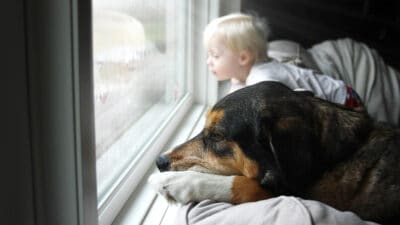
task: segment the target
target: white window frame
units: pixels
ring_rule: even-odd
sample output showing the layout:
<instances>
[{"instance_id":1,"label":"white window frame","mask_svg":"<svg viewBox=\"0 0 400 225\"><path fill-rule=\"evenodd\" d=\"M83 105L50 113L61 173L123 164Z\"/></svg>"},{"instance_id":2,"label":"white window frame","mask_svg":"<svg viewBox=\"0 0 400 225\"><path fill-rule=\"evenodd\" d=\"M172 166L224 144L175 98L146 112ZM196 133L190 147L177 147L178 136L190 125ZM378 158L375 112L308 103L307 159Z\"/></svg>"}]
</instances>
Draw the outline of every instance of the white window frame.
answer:
<instances>
[{"instance_id":1,"label":"white window frame","mask_svg":"<svg viewBox=\"0 0 400 225\"><path fill-rule=\"evenodd\" d=\"M205 114L209 107L215 103L218 99L218 83L214 76L209 72L206 63L206 54L201 37L204 28L209 21L219 16L227 13L240 11L240 0L207 0L199 1L195 0L190 2L190 14L197 16L189 19L189 43L186 54L189 58L187 68L190 75L187 79L189 90L193 90L193 95L189 96L187 107L181 111L181 114L176 114L173 121L169 124L168 132L163 132L163 137L158 140L150 148L146 150L146 160L141 159L141 162L136 165L141 172L138 178L135 173L131 179L136 181L134 182L135 189L125 190L125 196L116 202L125 203L117 208L110 207L111 210L100 211L99 222L100 225L140 225L138 224L153 225L157 224L166 225L172 225L175 207L169 207L165 200L161 197L157 196L147 183L147 179L149 175L157 171L154 163L155 159L161 152L169 149L189 139L202 129L204 122ZM202 15L198 12L204 12Z\"/></svg>"},{"instance_id":2,"label":"white window frame","mask_svg":"<svg viewBox=\"0 0 400 225\"><path fill-rule=\"evenodd\" d=\"M133 158L133 159L119 177L99 201L98 206L100 224L110 224L113 219L129 197L129 196L139 183L144 174L148 169L148 167L159 153L158 149L162 148L174 132L182 118L183 118L193 104L194 100L191 88L184 88L189 90L182 97L169 113L163 121L154 132ZM135 135L128 129L121 138L114 143L111 147L124 148L130 148L127 145L131 144L131 140L135 140ZM155 116L150 110L142 116L139 120L145 120L150 121L153 119L149 116ZM188 44L185 40L181 47L183 49L187 49ZM184 67L182 73L186 75L188 66L182 65ZM187 77L183 78L185 82L184 86L189 86ZM184 58L187 54L185 51L179 58ZM131 127L130 129L136 130L136 127ZM184 6L178 6L178 8L184 8ZM186 31L187 27L184 28Z\"/></svg>"},{"instance_id":3,"label":"white window frame","mask_svg":"<svg viewBox=\"0 0 400 225\"><path fill-rule=\"evenodd\" d=\"M211 0L205 1L189 1L189 15L197 15L189 18L187 30L189 30L186 56L188 57L188 64L186 67L186 73L188 76L186 80L186 84L190 93L184 96L179 105L175 109L157 133L162 133L162 135L155 135L153 139L149 141L142 151L143 154L139 155L131 165L130 169L126 175L106 201L101 202L99 209L99 225L108 225L112 223L123 208L129 198L136 189L143 188L143 180L146 180L149 171L154 165L155 159L166 146L168 142L176 131L183 128L178 128L183 118L186 117L192 118L192 121L186 121L185 124L191 124L199 118L207 106L213 104L217 98L217 82L215 78L209 74L206 64L206 52L203 47L201 38L204 26L207 24L211 17L216 17L218 10L218 1ZM145 209L150 206L155 193L151 193L147 198L147 206L144 200L140 200L140 208ZM137 209L135 213L136 220L141 217L138 212L144 210ZM135 224L131 220L129 224ZM193 108L197 110L189 110ZM190 115L198 115L194 117ZM144 197L144 195L137 197Z\"/></svg>"}]
</instances>

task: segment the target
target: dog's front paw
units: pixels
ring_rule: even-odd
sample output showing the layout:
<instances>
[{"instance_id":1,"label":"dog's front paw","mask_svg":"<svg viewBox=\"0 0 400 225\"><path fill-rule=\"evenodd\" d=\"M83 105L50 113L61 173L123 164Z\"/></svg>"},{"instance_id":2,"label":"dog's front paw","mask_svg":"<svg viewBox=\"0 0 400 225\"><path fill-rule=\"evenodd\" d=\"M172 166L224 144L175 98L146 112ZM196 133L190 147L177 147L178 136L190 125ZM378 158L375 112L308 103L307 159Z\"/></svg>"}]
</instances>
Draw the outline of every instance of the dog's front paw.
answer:
<instances>
[{"instance_id":1,"label":"dog's front paw","mask_svg":"<svg viewBox=\"0 0 400 225\"><path fill-rule=\"evenodd\" d=\"M185 204L191 201L191 197L190 190L186 187L190 181L190 174L188 170L183 172L166 172L158 173L151 175L148 181L156 191L167 199L171 203L181 203Z\"/></svg>"},{"instance_id":2,"label":"dog's front paw","mask_svg":"<svg viewBox=\"0 0 400 225\"><path fill-rule=\"evenodd\" d=\"M178 172L164 172L151 175L149 179L149 182L155 190L163 196L170 202L176 202L184 204L193 201L201 201L206 199L210 199L218 201L224 201L229 202L231 199L231 189L233 177L231 176L224 176L211 174L207 174L193 171L180 171Z\"/></svg>"}]
</instances>

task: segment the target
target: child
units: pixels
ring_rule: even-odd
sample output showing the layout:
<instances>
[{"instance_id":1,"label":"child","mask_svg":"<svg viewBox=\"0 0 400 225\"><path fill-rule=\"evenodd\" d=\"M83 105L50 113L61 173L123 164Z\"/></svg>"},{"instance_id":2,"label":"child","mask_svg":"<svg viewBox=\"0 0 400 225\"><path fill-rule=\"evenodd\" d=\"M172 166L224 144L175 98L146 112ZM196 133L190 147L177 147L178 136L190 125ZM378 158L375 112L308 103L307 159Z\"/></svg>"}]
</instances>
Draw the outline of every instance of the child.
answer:
<instances>
[{"instance_id":1,"label":"child","mask_svg":"<svg viewBox=\"0 0 400 225\"><path fill-rule=\"evenodd\" d=\"M358 110L362 110L363 106L362 102L355 91L343 82L326 75L318 74L315 71L298 67L294 65L281 63L267 57L267 46L268 30L265 22L261 18L239 13L235 13L215 19L207 25L204 31L203 38L204 44L208 52L207 64L212 73L216 76L219 81L231 79L231 88L229 92L232 92L245 86L254 84L263 81L277 81L282 83L292 89L304 89L312 92L317 96L332 102L346 105L354 108Z\"/></svg>"}]
</instances>

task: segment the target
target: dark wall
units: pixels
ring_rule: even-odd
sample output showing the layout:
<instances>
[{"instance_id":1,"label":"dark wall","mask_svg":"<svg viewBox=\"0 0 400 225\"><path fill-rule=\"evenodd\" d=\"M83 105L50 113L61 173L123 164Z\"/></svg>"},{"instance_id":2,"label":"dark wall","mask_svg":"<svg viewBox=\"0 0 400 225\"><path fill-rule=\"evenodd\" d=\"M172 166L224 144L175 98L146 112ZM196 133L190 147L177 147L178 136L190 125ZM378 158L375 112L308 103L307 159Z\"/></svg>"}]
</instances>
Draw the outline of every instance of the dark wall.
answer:
<instances>
[{"instance_id":1,"label":"dark wall","mask_svg":"<svg viewBox=\"0 0 400 225\"><path fill-rule=\"evenodd\" d=\"M255 12L259 15L267 18L272 29L271 40L280 39L287 39L299 42L306 48L323 40L349 37L362 42L375 49L381 54L387 63L399 69L400 65L400 1L396 0L278 0L242 0L242 12Z\"/></svg>"},{"instance_id":2,"label":"dark wall","mask_svg":"<svg viewBox=\"0 0 400 225\"><path fill-rule=\"evenodd\" d=\"M24 0L7 0L2 1L0 25L2 28L2 40L0 45L2 50L3 56L0 64L2 71L0 86L0 95L2 96L0 113L1 135L1 140L0 147L1 151L0 164L0 176L2 179L0 187L0 224L13 225L34 225L34 211L33 186L32 181L30 141L28 106L28 88L25 45L24 16Z\"/></svg>"}]
</instances>

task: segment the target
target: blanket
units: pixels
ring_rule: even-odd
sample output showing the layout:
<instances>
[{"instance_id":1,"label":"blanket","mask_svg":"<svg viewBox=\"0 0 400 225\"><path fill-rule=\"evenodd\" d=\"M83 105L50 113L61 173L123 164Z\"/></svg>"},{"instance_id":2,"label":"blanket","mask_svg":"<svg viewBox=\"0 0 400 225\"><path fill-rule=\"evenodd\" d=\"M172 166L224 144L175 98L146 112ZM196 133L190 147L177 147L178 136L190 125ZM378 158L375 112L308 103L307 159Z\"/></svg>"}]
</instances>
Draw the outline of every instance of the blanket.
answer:
<instances>
[{"instance_id":1,"label":"blanket","mask_svg":"<svg viewBox=\"0 0 400 225\"><path fill-rule=\"evenodd\" d=\"M376 223L361 220L358 216L351 212L342 212L319 202L287 196L282 196L266 200L236 205L232 205L227 203L215 202L208 200L203 201L197 204L193 203L182 206L178 213L174 224L179 225L215 225L219 224L224 225L292 225L310 225L321 224L328 225L332 224L361 225L376 225Z\"/></svg>"},{"instance_id":2,"label":"blanket","mask_svg":"<svg viewBox=\"0 0 400 225\"><path fill-rule=\"evenodd\" d=\"M370 48L366 45L348 38L343 39L333 40L323 42L312 47L308 51L321 72L342 80L353 88L360 96L366 106L367 111L374 119L391 123L398 126L400 122L400 73L390 66L385 63L383 59L375 50Z\"/></svg>"}]
</instances>

